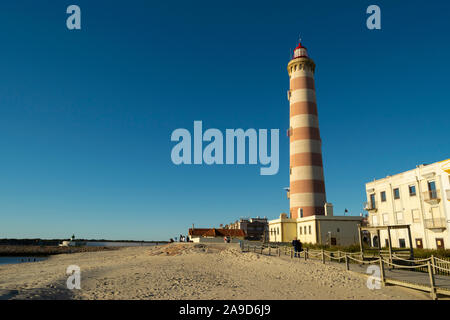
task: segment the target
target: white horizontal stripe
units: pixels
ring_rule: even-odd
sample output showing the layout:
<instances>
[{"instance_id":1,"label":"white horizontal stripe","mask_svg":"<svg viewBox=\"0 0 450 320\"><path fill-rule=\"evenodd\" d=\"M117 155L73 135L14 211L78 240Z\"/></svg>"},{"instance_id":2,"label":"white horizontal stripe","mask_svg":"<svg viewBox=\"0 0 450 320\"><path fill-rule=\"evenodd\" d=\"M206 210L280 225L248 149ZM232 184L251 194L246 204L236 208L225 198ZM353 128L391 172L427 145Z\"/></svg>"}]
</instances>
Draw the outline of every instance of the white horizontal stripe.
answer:
<instances>
[{"instance_id":1,"label":"white horizontal stripe","mask_svg":"<svg viewBox=\"0 0 450 320\"><path fill-rule=\"evenodd\" d=\"M298 193L294 194L290 194L290 207L305 206L322 206L325 204L326 200L325 194L319 193Z\"/></svg>"},{"instance_id":2,"label":"white horizontal stripe","mask_svg":"<svg viewBox=\"0 0 450 320\"><path fill-rule=\"evenodd\" d=\"M291 79L299 77L310 77L314 79L314 75L311 71L307 70L301 70L297 69L297 70L291 73Z\"/></svg>"},{"instance_id":3,"label":"white horizontal stripe","mask_svg":"<svg viewBox=\"0 0 450 320\"><path fill-rule=\"evenodd\" d=\"M296 140L290 143L290 155L293 155L299 153L311 152L314 153L321 153L321 141L317 140L311 140L304 139L300 140Z\"/></svg>"},{"instance_id":4,"label":"white horizontal stripe","mask_svg":"<svg viewBox=\"0 0 450 320\"><path fill-rule=\"evenodd\" d=\"M316 98L315 91L310 89L299 89L291 91L290 104L292 104L298 102L308 101L312 102L316 102Z\"/></svg>"},{"instance_id":5,"label":"white horizontal stripe","mask_svg":"<svg viewBox=\"0 0 450 320\"><path fill-rule=\"evenodd\" d=\"M291 168L290 181L305 180L319 180L324 181L324 177L323 168L318 166L296 166Z\"/></svg>"},{"instance_id":6,"label":"white horizontal stripe","mask_svg":"<svg viewBox=\"0 0 450 320\"><path fill-rule=\"evenodd\" d=\"M319 127L318 118L316 115L308 114L300 114L290 118L290 127L294 128L301 127L313 127L317 128Z\"/></svg>"}]
</instances>

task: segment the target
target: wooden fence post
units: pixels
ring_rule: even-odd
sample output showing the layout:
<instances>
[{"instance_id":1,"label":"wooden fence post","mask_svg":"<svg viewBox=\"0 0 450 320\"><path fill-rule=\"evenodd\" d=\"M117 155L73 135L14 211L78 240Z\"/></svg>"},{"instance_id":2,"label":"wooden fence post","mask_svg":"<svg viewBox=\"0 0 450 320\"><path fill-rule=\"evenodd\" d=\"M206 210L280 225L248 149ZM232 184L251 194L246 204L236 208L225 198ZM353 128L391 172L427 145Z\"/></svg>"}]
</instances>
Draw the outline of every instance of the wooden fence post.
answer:
<instances>
[{"instance_id":1,"label":"wooden fence post","mask_svg":"<svg viewBox=\"0 0 450 320\"><path fill-rule=\"evenodd\" d=\"M349 260L346 252L345 254L345 258L346 270L349 271Z\"/></svg>"},{"instance_id":2,"label":"wooden fence post","mask_svg":"<svg viewBox=\"0 0 450 320\"><path fill-rule=\"evenodd\" d=\"M431 255L431 262L432 270L434 275L436 274L435 261L434 255Z\"/></svg>"},{"instance_id":3,"label":"wooden fence post","mask_svg":"<svg viewBox=\"0 0 450 320\"><path fill-rule=\"evenodd\" d=\"M383 260L381 256L380 256L379 260L380 266L380 275L383 286L386 284L385 277L384 261Z\"/></svg>"},{"instance_id":4,"label":"wooden fence post","mask_svg":"<svg viewBox=\"0 0 450 320\"><path fill-rule=\"evenodd\" d=\"M325 258L324 249L322 249L322 263L325 264Z\"/></svg>"},{"instance_id":5,"label":"wooden fence post","mask_svg":"<svg viewBox=\"0 0 450 320\"><path fill-rule=\"evenodd\" d=\"M430 261L427 261L428 270L430 282L430 291L431 297L433 300L437 300L436 290L435 285L435 281L431 265Z\"/></svg>"},{"instance_id":6,"label":"wooden fence post","mask_svg":"<svg viewBox=\"0 0 450 320\"><path fill-rule=\"evenodd\" d=\"M271 247L269 244L268 250L268 254L270 257L271 253Z\"/></svg>"},{"instance_id":7,"label":"wooden fence post","mask_svg":"<svg viewBox=\"0 0 450 320\"><path fill-rule=\"evenodd\" d=\"M281 254L281 250L279 247L277 249L278 255L279 258Z\"/></svg>"},{"instance_id":8,"label":"wooden fence post","mask_svg":"<svg viewBox=\"0 0 450 320\"><path fill-rule=\"evenodd\" d=\"M290 257L292 260L293 256L293 250L291 247L290 252Z\"/></svg>"}]
</instances>

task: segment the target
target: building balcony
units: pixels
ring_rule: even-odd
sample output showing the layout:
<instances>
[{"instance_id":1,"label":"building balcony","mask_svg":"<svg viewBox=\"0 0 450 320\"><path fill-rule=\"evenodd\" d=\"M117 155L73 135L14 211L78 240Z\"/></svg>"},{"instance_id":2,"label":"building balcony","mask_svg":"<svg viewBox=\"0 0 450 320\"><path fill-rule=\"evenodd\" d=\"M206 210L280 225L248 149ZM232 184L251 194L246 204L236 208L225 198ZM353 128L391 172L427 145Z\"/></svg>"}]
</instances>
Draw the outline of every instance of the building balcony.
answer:
<instances>
[{"instance_id":1,"label":"building balcony","mask_svg":"<svg viewBox=\"0 0 450 320\"><path fill-rule=\"evenodd\" d=\"M437 190L431 190L423 192L423 195L424 201L430 204L438 204L440 201L440 194L439 189L435 189Z\"/></svg>"},{"instance_id":2,"label":"building balcony","mask_svg":"<svg viewBox=\"0 0 450 320\"><path fill-rule=\"evenodd\" d=\"M368 211L369 212L375 212L377 211L377 207L376 202L368 201L369 202L365 202L364 206L364 210Z\"/></svg>"},{"instance_id":3,"label":"building balcony","mask_svg":"<svg viewBox=\"0 0 450 320\"><path fill-rule=\"evenodd\" d=\"M444 218L437 218L433 219L424 219L424 225L426 229L446 229L447 227L446 219Z\"/></svg>"}]
</instances>

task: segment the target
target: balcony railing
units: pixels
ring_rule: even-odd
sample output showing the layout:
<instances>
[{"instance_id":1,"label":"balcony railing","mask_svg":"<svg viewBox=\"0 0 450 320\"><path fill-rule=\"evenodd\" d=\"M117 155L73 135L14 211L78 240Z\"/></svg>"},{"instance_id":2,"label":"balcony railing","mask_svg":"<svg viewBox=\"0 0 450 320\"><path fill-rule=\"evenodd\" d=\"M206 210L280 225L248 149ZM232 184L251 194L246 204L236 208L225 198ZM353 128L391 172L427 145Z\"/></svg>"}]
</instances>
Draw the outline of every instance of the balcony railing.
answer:
<instances>
[{"instance_id":1,"label":"balcony railing","mask_svg":"<svg viewBox=\"0 0 450 320\"><path fill-rule=\"evenodd\" d=\"M435 189L437 190L431 190L423 192L423 195L424 201L432 203L438 203L440 200L440 194L439 189Z\"/></svg>"},{"instance_id":2,"label":"balcony railing","mask_svg":"<svg viewBox=\"0 0 450 320\"><path fill-rule=\"evenodd\" d=\"M377 209L376 201L369 201L364 203L364 210L369 211L376 211Z\"/></svg>"},{"instance_id":3,"label":"balcony railing","mask_svg":"<svg viewBox=\"0 0 450 320\"><path fill-rule=\"evenodd\" d=\"M433 218L431 219L425 219L424 222L425 228L430 229L446 229L447 225L446 219L444 218Z\"/></svg>"}]
</instances>

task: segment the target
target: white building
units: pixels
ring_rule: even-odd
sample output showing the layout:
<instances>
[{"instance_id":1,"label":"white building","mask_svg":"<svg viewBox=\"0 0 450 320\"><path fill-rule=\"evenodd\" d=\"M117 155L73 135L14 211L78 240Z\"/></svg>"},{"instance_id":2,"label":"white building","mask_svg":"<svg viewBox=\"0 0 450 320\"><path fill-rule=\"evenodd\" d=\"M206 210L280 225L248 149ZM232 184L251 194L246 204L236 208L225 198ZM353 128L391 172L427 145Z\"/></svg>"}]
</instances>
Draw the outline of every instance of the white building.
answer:
<instances>
[{"instance_id":1,"label":"white building","mask_svg":"<svg viewBox=\"0 0 450 320\"><path fill-rule=\"evenodd\" d=\"M329 204L326 204L325 215L316 215L293 219L288 217L286 213L282 213L278 219L269 221L269 242L291 242L295 237L303 243L346 246L359 243L358 225L361 225L363 217L353 216L332 216L332 208Z\"/></svg>"},{"instance_id":2,"label":"white building","mask_svg":"<svg viewBox=\"0 0 450 320\"><path fill-rule=\"evenodd\" d=\"M369 213L369 225L375 226L402 225L406 224L410 225L412 241L415 248L426 248L430 249L445 248L450 248L450 235L449 231L450 223L450 159L428 165L420 165L411 170L371 182L366 184L367 202L365 208ZM392 246L400 248L408 246L408 237L407 230L392 230L391 238ZM387 232L381 232L380 236L381 246L388 246ZM375 246L378 240L376 234L371 234L371 244Z\"/></svg>"}]
</instances>

